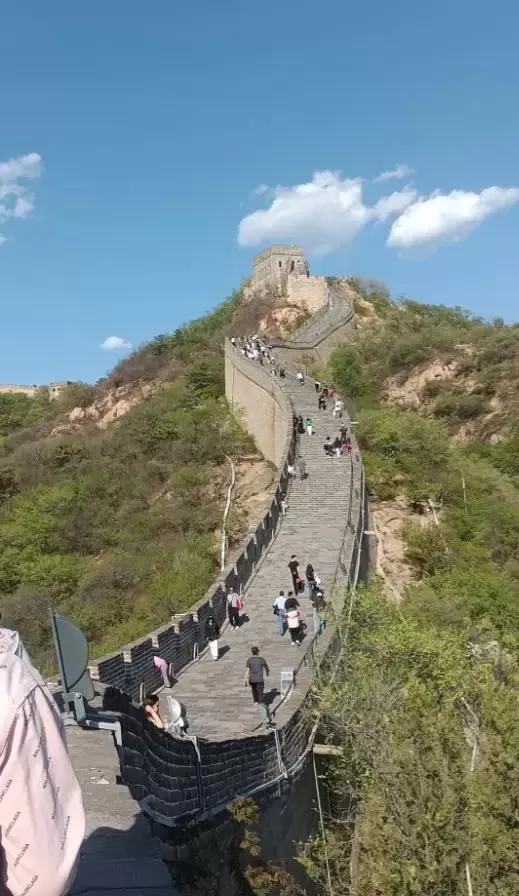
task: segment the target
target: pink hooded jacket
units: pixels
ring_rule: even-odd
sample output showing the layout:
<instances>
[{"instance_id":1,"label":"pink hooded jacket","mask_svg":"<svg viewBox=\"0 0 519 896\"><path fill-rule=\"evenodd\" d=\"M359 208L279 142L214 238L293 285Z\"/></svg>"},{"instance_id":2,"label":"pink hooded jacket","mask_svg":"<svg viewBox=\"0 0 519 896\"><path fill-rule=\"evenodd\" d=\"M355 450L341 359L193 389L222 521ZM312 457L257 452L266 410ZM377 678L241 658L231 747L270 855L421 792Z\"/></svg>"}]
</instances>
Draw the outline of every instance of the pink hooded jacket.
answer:
<instances>
[{"instance_id":1,"label":"pink hooded jacket","mask_svg":"<svg viewBox=\"0 0 519 896\"><path fill-rule=\"evenodd\" d=\"M68 755L62 722L53 698L36 670L13 653L0 650L0 896L64 896L72 884L85 831L85 815L81 791Z\"/></svg>"}]
</instances>

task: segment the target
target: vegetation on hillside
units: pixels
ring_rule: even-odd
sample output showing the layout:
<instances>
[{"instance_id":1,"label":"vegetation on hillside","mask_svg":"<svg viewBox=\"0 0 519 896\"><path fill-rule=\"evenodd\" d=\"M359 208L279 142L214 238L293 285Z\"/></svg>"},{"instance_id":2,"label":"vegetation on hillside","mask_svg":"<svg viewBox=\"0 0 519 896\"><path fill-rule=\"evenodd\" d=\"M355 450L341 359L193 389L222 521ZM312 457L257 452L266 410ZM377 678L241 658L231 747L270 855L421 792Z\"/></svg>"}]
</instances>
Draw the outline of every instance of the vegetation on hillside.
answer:
<instances>
[{"instance_id":1,"label":"vegetation on hillside","mask_svg":"<svg viewBox=\"0 0 519 896\"><path fill-rule=\"evenodd\" d=\"M515 766L519 743L519 438L514 395L499 416L499 445L481 441L467 444L451 438L467 412L431 413L430 406L413 411L387 407L386 377L407 375L416 365L450 353L459 359L458 344L471 347L460 355L464 366L470 368L474 394L484 387L503 395L517 379L519 327L504 327L501 321L488 325L459 310L392 302L376 288L377 319L360 331L356 345L339 348L322 373L355 401L358 437L374 503L398 497L429 514L424 525L410 522L401 533L414 578L398 606L390 602L378 581L358 592L347 643L335 683L319 687L315 695L322 714L323 734L344 750L341 758L327 760L326 777L332 794L325 839L317 838L308 846L303 862L326 892L328 858L335 893L353 896L411 896L441 894L491 893L500 896L519 893L519 869L516 862L519 809L519 777ZM434 401L445 394L441 384Z\"/></svg>"},{"instance_id":2,"label":"vegetation on hillside","mask_svg":"<svg viewBox=\"0 0 519 896\"><path fill-rule=\"evenodd\" d=\"M223 338L229 328L251 326L254 310L242 305L237 293L212 313L168 335L160 336L119 363L111 374L95 387L79 384L67 388L57 402L6 395L0 397L0 604L4 623L20 630L34 661L45 670L53 662L47 613L49 604L79 622L96 652L116 648L168 620L171 613L184 611L207 591L217 570L214 534L221 524L222 498L228 477L226 454L237 458L255 453L254 444L227 409L224 394ZM55 425L68 419L62 415L74 406L84 406L118 386L146 381L155 383L155 394L106 430L90 425L48 437ZM234 525L235 537L243 533Z\"/></svg>"},{"instance_id":3,"label":"vegetation on hillside","mask_svg":"<svg viewBox=\"0 0 519 896\"><path fill-rule=\"evenodd\" d=\"M346 390L346 394L362 407L375 403L392 404L391 390L403 385L419 372L426 371L431 362L438 362L437 376L423 382L418 395L413 395L413 405L422 413L445 422L451 434L469 421L473 424L467 440L478 441L509 439L513 435L519 416L519 324L505 326L501 318L488 323L459 308L420 304L409 299L393 302L384 288L377 284L369 286L354 278L350 281L360 296L355 304L359 327L356 345L343 348L336 352L329 372Z\"/></svg>"}]
</instances>

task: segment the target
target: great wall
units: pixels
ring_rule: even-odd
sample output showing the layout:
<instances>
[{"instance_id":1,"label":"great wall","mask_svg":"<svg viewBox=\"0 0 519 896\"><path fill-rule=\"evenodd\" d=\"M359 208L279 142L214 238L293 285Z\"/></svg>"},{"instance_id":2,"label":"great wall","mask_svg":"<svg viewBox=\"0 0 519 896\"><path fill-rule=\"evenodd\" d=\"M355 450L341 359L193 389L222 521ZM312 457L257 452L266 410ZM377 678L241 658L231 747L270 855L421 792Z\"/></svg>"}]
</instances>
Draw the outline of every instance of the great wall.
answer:
<instances>
[{"instance_id":1,"label":"great wall","mask_svg":"<svg viewBox=\"0 0 519 896\"><path fill-rule=\"evenodd\" d=\"M39 392L46 391L50 399L54 399L58 397L68 385L72 384L68 381L57 381L44 386L15 384L0 384L0 394L23 394L29 397L34 397Z\"/></svg>"},{"instance_id":2,"label":"great wall","mask_svg":"<svg viewBox=\"0 0 519 896\"><path fill-rule=\"evenodd\" d=\"M239 354L227 340L225 346L225 393L230 406L241 412L263 455L278 468L271 499L261 521L250 525L249 533L215 584L190 611L90 665L91 677L106 686L104 709L120 722L122 741L117 747L110 732L68 728L69 750L83 790L88 820L87 837L72 895L99 896L116 890L127 895L175 893L160 856L174 864L188 857L192 823L217 824L230 800L239 795L252 795L273 807L268 826L275 830L287 794L296 793L310 761L315 730L303 705L316 669L333 662L338 650L338 631L329 626L322 635L314 635L310 601L301 601L308 634L300 650L291 652L288 643L276 633L271 603L280 588L291 588L287 563L294 552L304 566L309 559L315 564L336 611L365 573L364 526L366 499L362 463L353 433L351 455L334 460L323 455L322 438L335 430L330 409L317 417L315 388L309 380L301 387L293 373L306 359L327 357L333 346L352 335L355 325L353 308L344 292L326 285L326 301L291 338L271 341L287 367L286 378L271 376L265 368ZM138 705L143 690L173 694L186 708L191 739L176 737L152 727ZM265 731L243 683L244 666L252 644L257 644L270 666L271 709L277 727ZM243 594L246 622L237 633L226 629L226 590L231 587ZM205 622L212 611L222 628L220 660L213 664L206 653ZM284 837L303 838L312 832L310 805L297 819L297 831L285 823ZM297 437L293 427L293 414L317 418L317 436ZM152 656L159 654L174 670L173 688L166 692ZM308 479L294 481L287 472L297 453L306 460ZM293 680L286 693L280 694L281 669L293 669ZM281 515L281 499L287 494L289 515Z\"/></svg>"}]
</instances>

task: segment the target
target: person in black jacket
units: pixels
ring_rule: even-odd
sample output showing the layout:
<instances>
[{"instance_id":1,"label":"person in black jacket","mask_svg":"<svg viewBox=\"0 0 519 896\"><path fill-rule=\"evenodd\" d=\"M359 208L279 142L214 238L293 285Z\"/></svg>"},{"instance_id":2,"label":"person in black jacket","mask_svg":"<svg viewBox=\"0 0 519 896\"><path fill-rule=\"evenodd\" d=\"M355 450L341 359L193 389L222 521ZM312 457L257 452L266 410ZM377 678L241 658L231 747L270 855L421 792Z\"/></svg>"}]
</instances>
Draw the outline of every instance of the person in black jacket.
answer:
<instances>
[{"instance_id":1,"label":"person in black jacket","mask_svg":"<svg viewBox=\"0 0 519 896\"><path fill-rule=\"evenodd\" d=\"M291 574L293 586L293 590L297 593L297 581L299 574L299 563L295 555L293 554L290 559L288 566Z\"/></svg>"},{"instance_id":2,"label":"person in black jacket","mask_svg":"<svg viewBox=\"0 0 519 896\"><path fill-rule=\"evenodd\" d=\"M214 615L210 615L207 620L205 628L205 635L208 640L209 644L210 653L213 660L218 660L219 654L219 646L218 641L220 633L220 629Z\"/></svg>"},{"instance_id":3,"label":"person in black jacket","mask_svg":"<svg viewBox=\"0 0 519 896\"><path fill-rule=\"evenodd\" d=\"M313 589L316 584L315 578L315 574L313 566L311 563L308 563L306 569L306 578L309 588L309 592L311 596Z\"/></svg>"}]
</instances>

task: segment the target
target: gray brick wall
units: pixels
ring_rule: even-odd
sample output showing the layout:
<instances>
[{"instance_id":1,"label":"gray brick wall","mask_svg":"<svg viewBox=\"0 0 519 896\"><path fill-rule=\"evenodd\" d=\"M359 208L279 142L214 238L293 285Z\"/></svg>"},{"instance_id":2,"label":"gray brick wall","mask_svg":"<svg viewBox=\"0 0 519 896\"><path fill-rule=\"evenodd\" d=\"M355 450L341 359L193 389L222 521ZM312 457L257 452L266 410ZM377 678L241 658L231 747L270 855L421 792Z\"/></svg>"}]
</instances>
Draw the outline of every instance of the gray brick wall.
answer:
<instances>
[{"instance_id":1,"label":"gray brick wall","mask_svg":"<svg viewBox=\"0 0 519 896\"><path fill-rule=\"evenodd\" d=\"M274 733L214 743L201 739L197 740L198 754L191 741L179 739L157 729L145 719L143 710L129 702L127 695L114 688L105 695L105 708L120 713L122 736L122 746L119 751L122 775L134 799L147 802L148 808L171 823L179 823L191 814L210 813L221 809L236 796L275 781L282 776ZM308 738L308 724L298 712L281 733L280 742L283 761L287 768L295 763L303 751Z\"/></svg>"}]
</instances>

